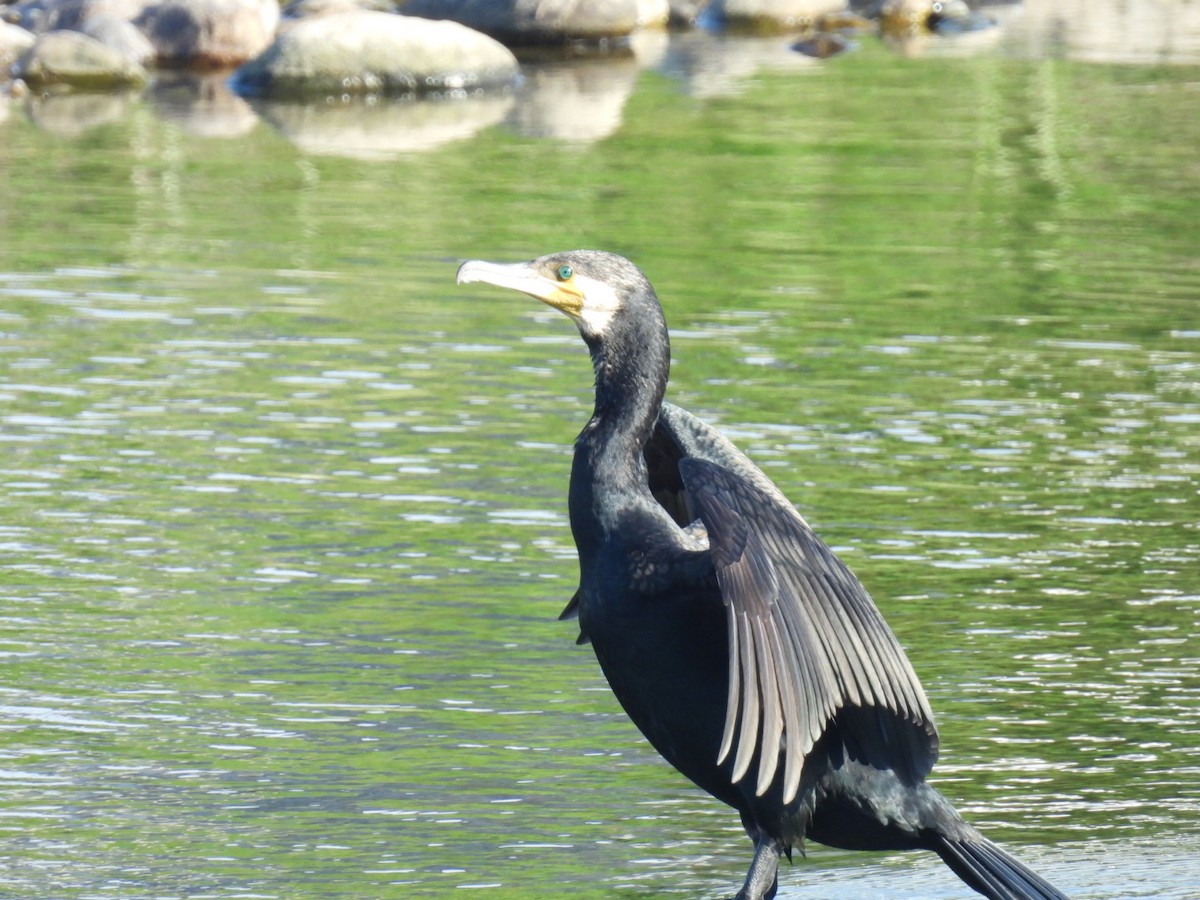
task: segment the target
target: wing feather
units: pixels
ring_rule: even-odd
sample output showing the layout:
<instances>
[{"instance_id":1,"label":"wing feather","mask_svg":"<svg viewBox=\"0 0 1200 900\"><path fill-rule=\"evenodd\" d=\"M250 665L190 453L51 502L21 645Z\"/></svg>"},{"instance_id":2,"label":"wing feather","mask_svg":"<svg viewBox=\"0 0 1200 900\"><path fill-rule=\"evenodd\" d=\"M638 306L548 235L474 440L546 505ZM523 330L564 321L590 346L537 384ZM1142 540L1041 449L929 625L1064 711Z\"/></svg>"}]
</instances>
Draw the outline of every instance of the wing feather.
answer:
<instances>
[{"instance_id":1,"label":"wing feather","mask_svg":"<svg viewBox=\"0 0 1200 900\"><path fill-rule=\"evenodd\" d=\"M780 645L779 656L784 662L787 670L779 682L782 708L785 756L784 769L784 796L794 796L798 788L803 765L803 756L801 752L803 741L797 738L802 735L801 714L801 701L797 690L803 686L802 660L791 652L792 640L785 621L778 623L773 621L771 626L777 629L776 635Z\"/></svg>"},{"instance_id":2,"label":"wing feather","mask_svg":"<svg viewBox=\"0 0 1200 900\"><path fill-rule=\"evenodd\" d=\"M742 666L740 650L739 624L740 616L736 608L731 604L726 604L729 654L729 685L728 689L725 724L717 760L718 764L724 762L730 752L737 727L737 717L740 706L741 688L741 672Z\"/></svg>"},{"instance_id":3,"label":"wing feather","mask_svg":"<svg viewBox=\"0 0 1200 900\"><path fill-rule=\"evenodd\" d=\"M758 732L759 710L758 662L752 625L746 612L737 612L741 620L739 624L740 651L742 662L742 716L732 778L735 784L745 776L756 749L756 737Z\"/></svg>"},{"instance_id":4,"label":"wing feather","mask_svg":"<svg viewBox=\"0 0 1200 900\"><path fill-rule=\"evenodd\" d=\"M857 579L818 538L763 474L738 453L729 466L693 455L680 459L679 466L687 496L705 525L718 583L728 611L730 658L728 704L718 763L733 753L732 782L740 783L758 757L754 791L761 796L781 777L784 802L790 802L798 791L804 759L834 720L855 732L848 737L857 746L872 748L884 740L897 771L925 775L936 757L936 733L926 697L899 644Z\"/></svg>"},{"instance_id":5,"label":"wing feather","mask_svg":"<svg viewBox=\"0 0 1200 900\"><path fill-rule=\"evenodd\" d=\"M759 744L759 768L755 794L762 795L770 785L777 770L783 726L780 692L780 685L784 677L776 668L783 662L782 649L778 643L778 636L773 618L758 617L753 620L756 642L765 661L759 668L760 678L759 690L762 697L763 715L762 729Z\"/></svg>"}]
</instances>

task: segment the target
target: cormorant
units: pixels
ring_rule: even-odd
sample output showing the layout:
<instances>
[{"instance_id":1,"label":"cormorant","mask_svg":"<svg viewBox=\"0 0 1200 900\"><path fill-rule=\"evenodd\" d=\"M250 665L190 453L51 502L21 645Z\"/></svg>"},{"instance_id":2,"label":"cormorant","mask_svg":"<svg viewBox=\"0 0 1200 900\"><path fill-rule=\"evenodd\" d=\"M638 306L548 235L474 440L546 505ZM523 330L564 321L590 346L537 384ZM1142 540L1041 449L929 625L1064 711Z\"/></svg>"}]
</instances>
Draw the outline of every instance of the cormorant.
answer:
<instances>
[{"instance_id":1,"label":"cormorant","mask_svg":"<svg viewBox=\"0 0 1200 900\"><path fill-rule=\"evenodd\" d=\"M948 801L924 780L938 757L938 737L927 697L899 643L862 585L759 469L718 432L664 399L670 360L667 326L653 287L633 262L604 251L569 251L510 266L470 260L458 268L457 283L482 282L527 293L572 317L590 351L595 374L595 410L576 442L569 491L569 514L580 563L580 585L561 618L579 617L581 643L590 641L602 669L624 711L663 757L700 787L736 809L756 851L737 900L769 900L776 894L778 858L808 838L839 848L861 850L932 849L972 888L990 898L1063 898L1063 894L966 824Z\"/></svg>"}]
</instances>

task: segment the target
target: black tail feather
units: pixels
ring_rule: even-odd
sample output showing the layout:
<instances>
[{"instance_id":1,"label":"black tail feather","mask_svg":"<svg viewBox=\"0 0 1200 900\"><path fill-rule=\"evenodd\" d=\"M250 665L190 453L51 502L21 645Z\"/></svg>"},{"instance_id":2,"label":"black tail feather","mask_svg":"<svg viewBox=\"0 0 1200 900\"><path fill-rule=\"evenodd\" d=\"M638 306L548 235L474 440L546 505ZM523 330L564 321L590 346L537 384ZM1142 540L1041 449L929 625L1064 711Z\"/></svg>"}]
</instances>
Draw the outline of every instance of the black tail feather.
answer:
<instances>
[{"instance_id":1,"label":"black tail feather","mask_svg":"<svg viewBox=\"0 0 1200 900\"><path fill-rule=\"evenodd\" d=\"M956 840L939 836L933 848L950 868L967 884L981 894L993 900L1067 900L1067 896L994 844L983 839Z\"/></svg>"}]
</instances>

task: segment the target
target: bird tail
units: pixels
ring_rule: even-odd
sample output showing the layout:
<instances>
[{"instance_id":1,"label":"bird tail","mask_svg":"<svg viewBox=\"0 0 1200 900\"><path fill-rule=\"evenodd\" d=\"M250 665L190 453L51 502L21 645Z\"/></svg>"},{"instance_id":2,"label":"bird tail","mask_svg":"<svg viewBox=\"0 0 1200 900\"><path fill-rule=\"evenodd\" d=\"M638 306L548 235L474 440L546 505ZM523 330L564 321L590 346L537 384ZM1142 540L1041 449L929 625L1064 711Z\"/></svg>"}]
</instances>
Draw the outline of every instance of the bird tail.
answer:
<instances>
[{"instance_id":1,"label":"bird tail","mask_svg":"<svg viewBox=\"0 0 1200 900\"><path fill-rule=\"evenodd\" d=\"M982 838L955 839L939 836L933 848L948 866L967 884L981 894L993 900L1067 900L1066 895L994 844Z\"/></svg>"}]
</instances>

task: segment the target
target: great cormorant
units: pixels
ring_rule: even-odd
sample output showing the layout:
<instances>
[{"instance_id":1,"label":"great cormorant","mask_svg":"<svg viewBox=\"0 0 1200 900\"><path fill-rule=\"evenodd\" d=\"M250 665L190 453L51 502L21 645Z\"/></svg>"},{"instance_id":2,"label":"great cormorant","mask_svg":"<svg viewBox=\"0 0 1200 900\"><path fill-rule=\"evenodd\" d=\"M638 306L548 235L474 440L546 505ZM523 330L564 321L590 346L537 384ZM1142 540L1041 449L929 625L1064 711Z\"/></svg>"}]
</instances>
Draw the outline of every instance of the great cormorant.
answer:
<instances>
[{"instance_id":1,"label":"great cormorant","mask_svg":"<svg viewBox=\"0 0 1200 900\"><path fill-rule=\"evenodd\" d=\"M934 850L970 887L991 898L1062 898L1063 894L982 836L925 780L938 754L938 737L927 697L902 649L864 588L766 476L724 437L679 407L664 402L670 356L667 326L653 288L634 263L600 251L570 251L512 266L469 260L458 269L458 283L482 282L527 293L572 317L590 351L595 373L595 411L576 441L569 491L569 514L580 563L580 585L562 617L579 616L580 642L590 641L608 682L629 717L664 758L700 787L736 809L756 851L738 900L770 900L776 893L778 858L808 838L839 848L863 850Z\"/></svg>"}]
</instances>

